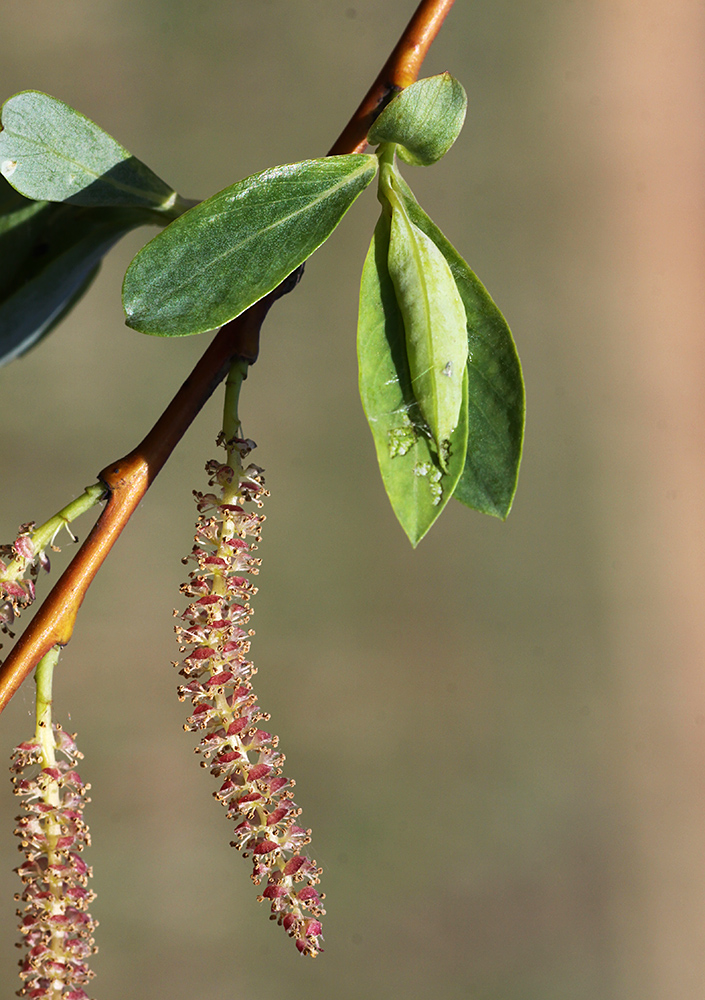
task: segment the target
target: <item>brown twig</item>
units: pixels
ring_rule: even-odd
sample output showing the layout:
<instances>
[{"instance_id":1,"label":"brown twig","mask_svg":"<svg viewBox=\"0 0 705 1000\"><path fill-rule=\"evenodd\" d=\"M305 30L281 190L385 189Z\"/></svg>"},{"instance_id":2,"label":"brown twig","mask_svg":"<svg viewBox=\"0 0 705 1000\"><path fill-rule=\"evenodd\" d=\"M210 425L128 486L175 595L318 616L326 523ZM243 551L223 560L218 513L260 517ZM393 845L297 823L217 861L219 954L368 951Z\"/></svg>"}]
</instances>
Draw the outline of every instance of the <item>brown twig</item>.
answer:
<instances>
[{"instance_id":1,"label":"brown twig","mask_svg":"<svg viewBox=\"0 0 705 1000\"><path fill-rule=\"evenodd\" d=\"M331 148L328 155L356 152L363 152L366 146L366 136L375 118L380 112L387 98L415 81L428 51L455 0L422 0L389 57L368 92L341 134Z\"/></svg>"},{"instance_id":2,"label":"brown twig","mask_svg":"<svg viewBox=\"0 0 705 1000\"><path fill-rule=\"evenodd\" d=\"M0 713L41 658L55 645L65 645L70 639L79 607L95 575L148 488L195 417L237 358L253 363L257 358L260 327L272 303L293 286L289 278L271 293L221 329L158 421L137 448L121 459L107 466L98 476L110 490L107 504L82 546L0 668ZM455 0L422 0L385 65L348 124L330 151L330 155L364 150L368 130L386 97L415 81L426 53Z\"/></svg>"},{"instance_id":3,"label":"brown twig","mask_svg":"<svg viewBox=\"0 0 705 1000\"><path fill-rule=\"evenodd\" d=\"M51 591L0 669L0 712L45 653L55 645L66 645L71 637L78 609L95 575L142 498L177 444L211 394L227 373L234 359L238 356L252 364L257 358L259 329L271 304L282 293L278 288L221 329L157 422L140 444L125 457L107 466L99 475L109 491L108 503L74 558Z\"/></svg>"}]
</instances>

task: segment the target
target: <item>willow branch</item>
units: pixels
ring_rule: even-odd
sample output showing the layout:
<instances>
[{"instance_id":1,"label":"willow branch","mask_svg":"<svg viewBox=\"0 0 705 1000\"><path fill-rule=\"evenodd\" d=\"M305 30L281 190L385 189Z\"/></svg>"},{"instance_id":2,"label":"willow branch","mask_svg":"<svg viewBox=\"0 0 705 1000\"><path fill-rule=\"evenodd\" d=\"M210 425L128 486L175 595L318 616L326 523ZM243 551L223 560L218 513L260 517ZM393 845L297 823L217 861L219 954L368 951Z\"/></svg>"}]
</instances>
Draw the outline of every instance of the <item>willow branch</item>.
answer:
<instances>
[{"instance_id":1,"label":"willow branch","mask_svg":"<svg viewBox=\"0 0 705 1000\"><path fill-rule=\"evenodd\" d=\"M390 96L415 82L427 53L455 0L422 0L386 62L356 111L330 150L328 155L333 155L364 151L367 145L366 136L373 122Z\"/></svg>"},{"instance_id":2,"label":"willow branch","mask_svg":"<svg viewBox=\"0 0 705 1000\"><path fill-rule=\"evenodd\" d=\"M78 609L95 575L147 490L202 407L238 358L252 364L257 358L260 328L272 303L295 284L299 276L296 272L280 286L221 329L158 421L140 444L126 456L107 466L98 476L110 492L108 502L85 541L38 611L0 668L0 713L38 662L52 647L66 645L71 637ZM369 91L328 155L364 151L369 127L388 96L415 81L427 52L455 0L422 0L390 56Z\"/></svg>"},{"instance_id":3,"label":"willow branch","mask_svg":"<svg viewBox=\"0 0 705 1000\"><path fill-rule=\"evenodd\" d=\"M226 375L234 358L239 357L251 364L256 359L259 329L271 304L281 294L278 288L221 329L157 422L140 444L126 456L107 466L98 476L110 492L106 506L74 558L53 588L0 668L0 712L40 659L54 646L65 646L71 637L78 609L95 575L147 490L186 431L214 390Z\"/></svg>"}]
</instances>

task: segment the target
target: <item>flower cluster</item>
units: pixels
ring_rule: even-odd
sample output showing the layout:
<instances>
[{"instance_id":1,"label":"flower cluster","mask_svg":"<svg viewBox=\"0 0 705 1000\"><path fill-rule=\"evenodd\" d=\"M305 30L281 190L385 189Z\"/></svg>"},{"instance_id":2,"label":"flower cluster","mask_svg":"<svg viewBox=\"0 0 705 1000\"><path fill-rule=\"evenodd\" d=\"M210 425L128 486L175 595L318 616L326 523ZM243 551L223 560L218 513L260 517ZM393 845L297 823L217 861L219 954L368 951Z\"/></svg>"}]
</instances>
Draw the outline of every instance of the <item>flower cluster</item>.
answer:
<instances>
[{"instance_id":1,"label":"flower cluster","mask_svg":"<svg viewBox=\"0 0 705 1000\"><path fill-rule=\"evenodd\" d=\"M35 596L35 582L41 568L48 571L50 567L49 559L44 549L37 551L32 536L36 524L31 522L20 526L18 536L12 545L0 545L0 630L12 636L11 626L21 611L33 603Z\"/></svg>"},{"instance_id":2,"label":"flower cluster","mask_svg":"<svg viewBox=\"0 0 705 1000\"><path fill-rule=\"evenodd\" d=\"M228 442L228 465L213 460L206 465L210 486L219 487L219 494L194 492L199 515L194 546L189 559L197 564L182 589L191 602L180 617L184 624L175 627L185 658L178 666L185 681L178 689L180 699L190 698L194 709L184 728L202 734L197 751L205 758L202 763L221 784L213 796L227 808L228 817L236 823L233 846L252 858L254 885L267 881L259 899L271 902L271 917L284 927L302 954L316 956L320 950L322 901L315 887L321 871L301 850L310 842L310 832L296 824L301 812L293 800L293 782L281 775L284 756L276 750L278 739L258 726L269 718L258 706L251 682L255 669L248 657L253 630L246 629L252 612L248 601L256 591L250 578L258 573L260 560L253 555L264 518L258 511L266 494L261 469L252 464L243 470L243 461L255 445L251 440L237 439Z\"/></svg>"},{"instance_id":3,"label":"flower cluster","mask_svg":"<svg viewBox=\"0 0 705 1000\"><path fill-rule=\"evenodd\" d=\"M80 854L91 841L82 817L88 786L83 784L76 770L76 761L82 756L76 748L75 739L55 724L51 733L43 733L42 738L20 744L13 753L11 768L14 792L23 798L23 814L19 817L16 831L25 860L17 870L25 890L15 898L24 902L24 910L17 910L25 953L20 962L20 975L23 985L16 995L38 1000L89 1000L82 987L94 976L86 962L96 950L92 936L96 925L86 909L95 896L86 886L91 873ZM56 759L57 750L63 757Z\"/></svg>"}]
</instances>

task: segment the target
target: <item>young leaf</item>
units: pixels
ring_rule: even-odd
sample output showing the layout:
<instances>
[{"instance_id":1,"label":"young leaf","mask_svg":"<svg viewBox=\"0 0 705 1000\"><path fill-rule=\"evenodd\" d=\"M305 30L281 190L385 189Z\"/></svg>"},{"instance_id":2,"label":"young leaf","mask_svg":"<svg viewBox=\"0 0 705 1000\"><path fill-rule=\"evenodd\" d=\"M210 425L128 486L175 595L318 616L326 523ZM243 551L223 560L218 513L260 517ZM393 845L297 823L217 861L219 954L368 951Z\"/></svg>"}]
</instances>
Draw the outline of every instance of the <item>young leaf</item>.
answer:
<instances>
[{"instance_id":1,"label":"young leaf","mask_svg":"<svg viewBox=\"0 0 705 1000\"><path fill-rule=\"evenodd\" d=\"M398 175L392 163L383 162L381 169L380 194L391 208L391 221L388 266L404 325L407 356L414 396L435 441L441 465L445 467L445 445L457 425L463 398L464 375L468 353L465 311L454 280L446 260L433 242L410 219L404 202L396 188Z\"/></svg>"},{"instance_id":2,"label":"young leaf","mask_svg":"<svg viewBox=\"0 0 705 1000\"><path fill-rule=\"evenodd\" d=\"M523 442L525 406L524 387L520 363L509 327L487 291L463 259L417 203L407 184L400 177L399 186L410 218L435 244L447 260L463 302L467 319L468 347L469 436L465 468L453 495L462 503L481 512L505 519L509 513L516 489Z\"/></svg>"},{"instance_id":3,"label":"young leaf","mask_svg":"<svg viewBox=\"0 0 705 1000\"><path fill-rule=\"evenodd\" d=\"M372 432L383 482L394 511L413 546L417 545L438 517L455 489L463 470L467 445L467 376L463 381L463 397L457 425L450 436L446 469L440 467L435 446L431 441L413 390L406 354L404 324L388 268L390 218L384 211L376 228L364 265L361 284L358 330L358 351L360 390L363 407Z\"/></svg>"},{"instance_id":4,"label":"young leaf","mask_svg":"<svg viewBox=\"0 0 705 1000\"><path fill-rule=\"evenodd\" d=\"M398 153L401 159L413 165L430 165L439 160L451 147L461 131L466 114L467 98L463 86L447 72L439 75L417 81L399 93L383 110L373 124L368 135L368 142L373 145L384 143L395 143L399 145Z\"/></svg>"},{"instance_id":5,"label":"young leaf","mask_svg":"<svg viewBox=\"0 0 705 1000\"><path fill-rule=\"evenodd\" d=\"M151 241L135 256L126 273L123 289L123 300L128 326L147 334L178 336L202 333L225 324L276 287L328 238L355 199L374 177L378 165L375 155L352 154L312 160L271 168L237 183L191 209Z\"/></svg>"},{"instance_id":6,"label":"young leaf","mask_svg":"<svg viewBox=\"0 0 705 1000\"><path fill-rule=\"evenodd\" d=\"M16 94L6 101L2 109L2 130L0 134L0 172L18 192L31 199L70 203L81 206L142 208L165 212L172 210L179 200L175 191L96 124L63 102L38 91L27 91Z\"/></svg>"},{"instance_id":7,"label":"young leaf","mask_svg":"<svg viewBox=\"0 0 705 1000\"><path fill-rule=\"evenodd\" d=\"M129 230L144 223L144 212L121 209L90 209L52 203L28 201L0 180L0 364L6 363L23 353L54 328L87 289L98 270L103 255Z\"/></svg>"}]
</instances>

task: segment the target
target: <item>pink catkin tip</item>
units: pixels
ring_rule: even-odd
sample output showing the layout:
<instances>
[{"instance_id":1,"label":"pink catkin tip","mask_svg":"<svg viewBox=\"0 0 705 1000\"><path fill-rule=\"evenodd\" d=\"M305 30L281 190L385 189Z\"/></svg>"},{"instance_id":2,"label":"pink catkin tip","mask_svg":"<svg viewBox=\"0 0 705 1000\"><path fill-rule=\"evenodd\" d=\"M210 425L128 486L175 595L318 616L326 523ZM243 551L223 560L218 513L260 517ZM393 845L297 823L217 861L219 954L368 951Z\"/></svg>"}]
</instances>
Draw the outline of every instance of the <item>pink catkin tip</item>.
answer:
<instances>
[{"instance_id":1,"label":"pink catkin tip","mask_svg":"<svg viewBox=\"0 0 705 1000\"><path fill-rule=\"evenodd\" d=\"M278 885L268 885L264 890L262 894L264 898L273 899L279 898L287 895L287 889Z\"/></svg>"},{"instance_id":2,"label":"pink catkin tip","mask_svg":"<svg viewBox=\"0 0 705 1000\"><path fill-rule=\"evenodd\" d=\"M257 764L249 770L247 775L248 781L256 781L267 776L271 772L271 767L266 764Z\"/></svg>"},{"instance_id":3,"label":"pink catkin tip","mask_svg":"<svg viewBox=\"0 0 705 1000\"><path fill-rule=\"evenodd\" d=\"M224 671L215 675L209 679L208 684L209 687L223 686L231 681L234 676L231 671Z\"/></svg>"},{"instance_id":4,"label":"pink catkin tip","mask_svg":"<svg viewBox=\"0 0 705 1000\"><path fill-rule=\"evenodd\" d=\"M319 904L320 902L320 897L316 890L311 886L305 886L297 895L298 899L303 902L313 901L314 903Z\"/></svg>"},{"instance_id":5,"label":"pink catkin tip","mask_svg":"<svg viewBox=\"0 0 705 1000\"><path fill-rule=\"evenodd\" d=\"M307 859L306 857L299 855L294 855L287 863L284 868L284 875L289 876L296 874L302 866L306 863Z\"/></svg>"},{"instance_id":6,"label":"pink catkin tip","mask_svg":"<svg viewBox=\"0 0 705 1000\"><path fill-rule=\"evenodd\" d=\"M203 660L208 659L215 655L216 650L208 646L199 646L186 658L189 660Z\"/></svg>"},{"instance_id":7,"label":"pink catkin tip","mask_svg":"<svg viewBox=\"0 0 705 1000\"><path fill-rule=\"evenodd\" d=\"M279 849L279 845L275 842L270 840L265 840L255 844L252 848L253 855L262 855L270 853Z\"/></svg>"}]
</instances>

